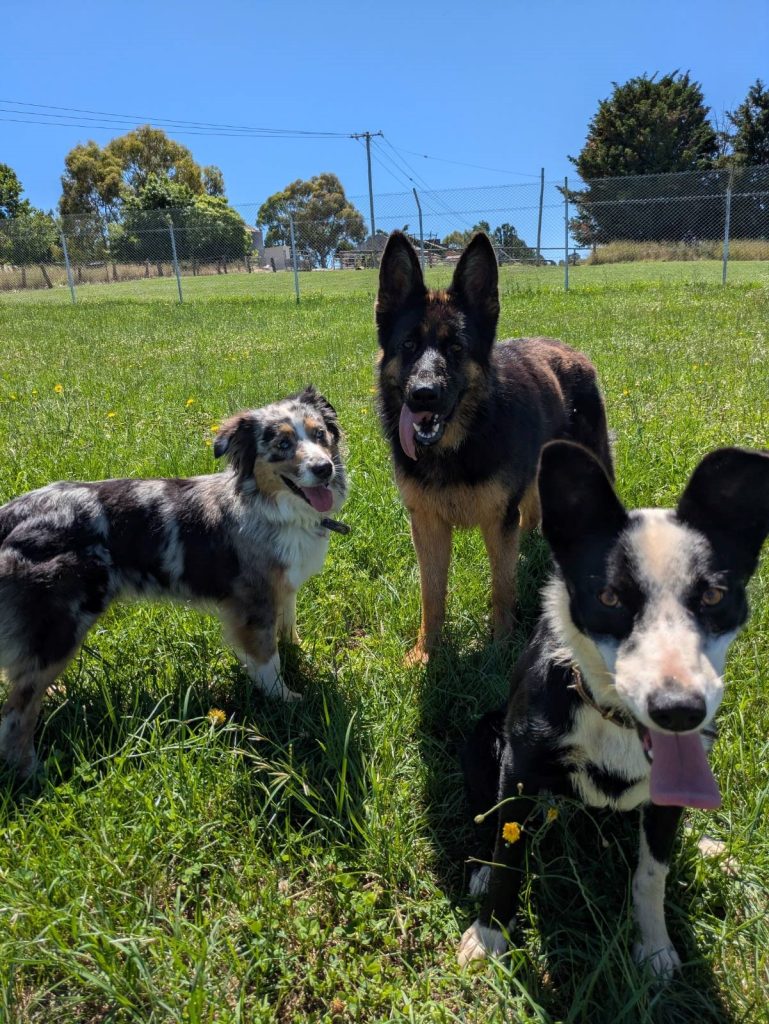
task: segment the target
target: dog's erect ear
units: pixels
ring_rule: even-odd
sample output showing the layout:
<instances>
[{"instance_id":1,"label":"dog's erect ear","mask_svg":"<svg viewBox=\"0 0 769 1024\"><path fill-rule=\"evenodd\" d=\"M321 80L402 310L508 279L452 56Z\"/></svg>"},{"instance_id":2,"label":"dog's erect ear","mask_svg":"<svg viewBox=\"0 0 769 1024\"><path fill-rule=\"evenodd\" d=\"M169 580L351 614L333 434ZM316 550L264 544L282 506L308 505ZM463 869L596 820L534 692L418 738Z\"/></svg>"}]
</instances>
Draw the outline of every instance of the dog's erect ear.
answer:
<instances>
[{"instance_id":1,"label":"dog's erect ear","mask_svg":"<svg viewBox=\"0 0 769 1024\"><path fill-rule=\"evenodd\" d=\"M257 453L257 440L259 432L258 422L254 413L247 411L236 414L221 424L214 441L213 451L216 458L227 455L232 466L240 476L247 477L252 473Z\"/></svg>"},{"instance_id":2,"label":"dog's erect ear","mask_svg":"<svg viewBox=\"0 0 769 1024\"><path fill-rule=\"evenodd\" d=\"M320 393L314 385L310 384L300 393L296 396L297 400L314 406L321 414L327 429L337 441L340 439L341 435L337 414L335 409L325 396Z\"/></svg>"},{"instance_id":3,"label":"dog's erect ear","mask_svg":"<svg viewBox=\"0 0 769 1024\"><path fill-rule=\"evenodd\" d=\"M472 240L464 251L456 268L449 291L463 310L471 315L491 344L495 333L500 310L498 290L498 268L496 256L489 238L483 233L479 233Z\"/></svg>"},{"instance_id":4,"label":"dog's erect ear","mask_svg":"<svg viewBox=\"0 0 769 1024\"><path fill-rule=\"evenodd\" d=\"M724 568L731 569L744 578L749 577L755 569L761 547L769 532L769 452L735 448L722 448L709 453L695 469L677 506L677 517L706 536L724 563Z\"/></svg>"},{"instance_id":5,"label":"dog's erect ear","mask_svg":"<svg viewBox=\"0 0 769 1024\"><path fill-rule=\"evenodd\" d=\"M377 325L381 326L383 318L412 303L416 303L424 297L426 290L420 264L413 246L402 232L396 231L391 234L385 247L381 260L379 278L379 288L376 306Z\"/></svg>"},{"instance_id":6,"label":"dog's erect ear","mask_svg":"<svg viewBox=\"0 0 769 1024\"><path fill-rule=\"evenodd\" d=\"M556 559L562 566L570 561L570 555L589 539L603 538L607 540L617 536L628 522L627 512L615 492L605 470L599 461L587 448L569 441L552 441L543 448L540 465L538 482L542 517L542 531L551 548Z\"/></svg>"}]
</instances>

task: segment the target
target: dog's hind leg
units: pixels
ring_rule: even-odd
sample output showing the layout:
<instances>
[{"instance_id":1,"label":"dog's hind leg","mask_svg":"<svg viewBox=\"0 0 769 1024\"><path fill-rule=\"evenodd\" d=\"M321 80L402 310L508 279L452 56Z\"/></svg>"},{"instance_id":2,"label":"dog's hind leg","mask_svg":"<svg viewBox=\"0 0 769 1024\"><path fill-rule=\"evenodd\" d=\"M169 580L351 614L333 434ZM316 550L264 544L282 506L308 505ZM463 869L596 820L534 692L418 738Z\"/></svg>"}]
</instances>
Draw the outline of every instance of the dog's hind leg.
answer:
<instances>
[{"instance_id":1,"label":"dog's hind leg","mask_svg":"<svg viewBox=\"0 0 769 1024\"><path fill-rule=\"evenodd\" d=\"M433 514L419 509L411 509L412 537L418 560L420 573L422 606L420 630L416 644L406 657L406 664L425 664L439 641L445 618L445 608L452 541L452 527Z\"/></svg>"},{"instance_id":2,"label":"dog's hind leg","mask_svg":"<svg viewBox=\"0 0 769 1024\"><path fill-rule=\"evenodd\" d=\"M68 664L70 656L42 669L31 664L10 666L6 671L9 683L9 693L0 713L0 757L15 773L20 780L30 777L37 767L37 757L34 744L35 727L44 695L49 687Z\"/></svg>"},{"instance_id":3,"label":"dog's hind leg","mask_svg":"<svg viewBox=\"0 0 769 1024\"><path fill-rule=\"evenodd\" d=\"M647 963L652 972L661 979L668 979L680 965L680 959L670 940L665 922L664 905L665 889L670 855L681 815L681 808L648 804L641 810L639 863L633 879L632 888L635 912L642 937L634 950L634 958L639 963Z\"/></svg>"},{"instance_id":4,"label":"dog's hind leg","mask_svg":"<svg viewBox=\"0 0 769 1024\"><path fill-rule=\"evenodd\" d=\"M517 501L514 506L515 522L511 523L507 516L502 520L495 520L481 524L481 530L489 558L492 578L492 621L494 638L499 641L509 638L515 621L516 583L520 529L518 524L519 516Z\"/></svg>"}]
</instances>

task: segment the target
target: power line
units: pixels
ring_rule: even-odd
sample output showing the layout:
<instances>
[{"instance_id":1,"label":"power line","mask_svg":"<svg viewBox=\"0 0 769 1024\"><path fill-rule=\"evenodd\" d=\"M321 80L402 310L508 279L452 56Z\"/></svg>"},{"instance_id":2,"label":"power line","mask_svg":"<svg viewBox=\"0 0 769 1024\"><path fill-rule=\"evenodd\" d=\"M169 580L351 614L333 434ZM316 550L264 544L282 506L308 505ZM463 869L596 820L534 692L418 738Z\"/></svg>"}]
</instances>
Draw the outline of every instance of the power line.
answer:
<instances>
[{"instance_id":1,"label":"power line","mask_svg":"<svg viewBox=\"0 0 769 1024\"><path fill-rule=\"evenodd\" d=\"M384 136L383 141L387 144L395 156L394 165L402 168L408 179L415 187L420 183L420 192L426 204L438 204L442 209L435 210L434 205L431 212L441 215L448 215L456 219L459 224L469 227L469 221L456 211L452 209L439 193L435 192L422 176L403 159L399 156L397 151ZM416 176L416 181L408 172L410 171Z\"/></svg>"},{"instance_id":2,"label":"power line","mask_svg":"<svg viewBox=\"0 0 769 1024\"><path fill-rule=\"evenodd\" d=\"M524 177L535 178L540 178L539 174L530 173L490 167L466 162L443 158L398 147L399 152L419 157L423 159L488 171L495 173Z\"/></svg>"},{"instance_id":3,"label":"power line","mask_svg":"<svg viewBox=\"0 0 769 1024\"><path fill-rule=\"evenodd\" d=\"M349 139L355 133L320 130L308 130L258 127L254 126L163 118L144 114L122 113L31 103L16 100L0 99L5 109L0 109L0 113L10 113L21 114L36 120L19 122L52 126L66 122L68 127L93 127L108 128L123 127L128 123L134 125L137 120L161 126L183 130L188 134L225 134L232 133L258 137L311 138L328 138ZM101 123L92 125L72 124L75 120ZM2 120L14 120L9 117Z\"/></svg>"},{"instance_id":4,"label":"power line","mask_svg":"<svg viewBox=\"0 0 769 1024\"><path fill-rule=\"evenodd\" d=\"M443 203L444 209L435 206L433 201L443 202L427 185L427 189L419 189L420 198L429 213L436 217L449 217L461 224L469 224L463 220L459 214ZM412 191L409 183L413 183L414 179L409 176L404 180L404 173L385 151L379 148L376 152L372 153L373 157L377 162L394 180L407 189L408 193ZM403 216L411 217L411 211L403 211ZM384 164L385 159L391 166Z\"/></svg>"}]
</instances>

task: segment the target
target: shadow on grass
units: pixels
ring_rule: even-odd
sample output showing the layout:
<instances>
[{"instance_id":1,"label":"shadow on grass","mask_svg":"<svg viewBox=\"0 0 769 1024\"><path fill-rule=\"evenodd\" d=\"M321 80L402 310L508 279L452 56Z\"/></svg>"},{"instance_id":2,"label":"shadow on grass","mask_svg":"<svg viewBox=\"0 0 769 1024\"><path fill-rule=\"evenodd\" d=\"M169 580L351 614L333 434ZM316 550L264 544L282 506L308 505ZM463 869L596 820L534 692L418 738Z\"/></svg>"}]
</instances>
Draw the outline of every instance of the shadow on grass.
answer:
<instances>
[{"instance_id":1,"label":"shadow on grass","mask_svg":"<svg viewBox=\"0 0 769 1024\"><path fill-rule=\"evenodd\" d=\"M678 851L674 855L667 887L666 916L671 937L685 967L667 984L659 984L646 969L633 963L632 954L637 932L632 910L631 881L638 855L638 813L591 812L575 803L561 803L558 822L542 826L539 839L532 844L521 909L512 938L514 943L526 939L530 953L519 958L515 977L553 1020L574 1021L679 1024L696 1021L725 1024L736 1019L722 1000L712 969L704 961L692 924L699 900ZM468 899L468 922L476 907Z\"/></svg>"},{"instance_id":2,"label":"shadow on grass","mask_svg":"<svg viewBox=\"0 0 769 1024\"><path fill-rule=\"evenodd\" d=\"M427 773L425 800L435 857L435 869L444 890L458 900L464 890L464 861L470 840L460 759L461 751L476 722L485 712L506 702L511 671L516 659L532 632L540 610L540 590L550 570L549 550L538 532L523 535L519 559L517 624L510 641L503 644L493 642L490 637L481 647L464 649L447 628L443 645L431 658L422 680L420 746Z\"/></svg>"},{"instance_id":3,"label":"shadow on grass","mask_svg":"<svg viewBox=\"0 0 769 1024\"><path fill-rule=\"evenodd\" d=\"M221 711L229 725L221 740L242 751L247 769L241 772L238 785L244 808L263 817L267 807L272 820L278 817L298 827L312 818L314 826L349 843L359 839L367 786L354 710L340 689L333 673L319 674L317 664L301 648L286 646L280 651L287 686L305 695L301 702L287 703L265 697L224 649L209 649L206 635L199 634L199 650L177 657L167 652L167 661L174 666L171 675L138 663L127 670L86 645L63 678L49 693L38 725L37 748L41 770L30 780L20 785L8 771L0 777L1 796L23 809L47 790L70 784L87 790L128 752L134 766L157 754L158 744L149 743L150 734L161 732L163 749L193 747L210 728L208 714ZM207 663L206 680L200 680L200 662Z\"/></svg>"}]
</instances>

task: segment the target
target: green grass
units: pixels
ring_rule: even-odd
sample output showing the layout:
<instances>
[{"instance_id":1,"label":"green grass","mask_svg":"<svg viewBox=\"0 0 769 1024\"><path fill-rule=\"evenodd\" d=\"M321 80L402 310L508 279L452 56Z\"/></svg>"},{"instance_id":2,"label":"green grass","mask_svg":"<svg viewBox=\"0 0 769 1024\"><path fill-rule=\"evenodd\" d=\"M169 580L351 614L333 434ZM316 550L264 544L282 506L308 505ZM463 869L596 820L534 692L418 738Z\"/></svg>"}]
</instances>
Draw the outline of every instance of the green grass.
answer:
<instances>
[{"instance_id":1,"label":"green grass","mask_svg":"<svg viewBox=\"0 0 769 1024\"><path fill-rule=\"evenodd\" d=\"M721 260L699 260L686 262L650 261L615 264L586 265L570 268L570 287L584 287L644 283L720 284L722 280ZM189 302L235 296L253 298L294 295L294 276L289 272L247 274L238 272L225 275L182 276L183 301ZM166 276L108 284L85 284L76 288L79 303L126 300L179 302L176 277ZM305 299L320 296L348 296L355 293L376 294L378 272L373 270L299 272L300 296ZM501 268L501 290L505 292L542 288L562 290L564 286L564 269L556 266L536 267L515 265ZM25 290L0 293L0 303L52 303L71 304L69 288L60 286L50 290ZM728 282L769 284L769 262L757 260L731 262L728 269ZM433 287L448 285L452 272L451 267L439 267L427 270L428 280Z\"/></svg>"},{"instance_id":2,"label":"green grass","mask_svg":"<svg viewBox=\"0 0 769 1024\"><path fill-rule=\"evenodd\" d=\"M301 707L277 707L252 694L215 621L183 608L153 605L118 606L89 636L86 648L45 703L38 743L46 771L36 787L0 786L0 1021L21 1022L459 1022L765 1021L769 988L769 668L769 558L751 587L753 620L732 651L714 761L726 802L718 814L689 813L668 886L670 929L687 966L664 992L631 963L630 870L635 858L635 821L591 816L566 806L535 850L516 951L504 962L464 973L455 968L454 947L477 909L463 888L463 858L468 846L457 751L475 719L504 695L510 660L488 644L488 569L478 535L462 533L455 544L446 650L426 672L401 667L419 617L416 562L373 409L372 277L351 272L346 295L342 277L312 275L312 281L339 281L339 291L307 297L224 295L199 278L201 302L114 301L114 286L76 307L29 299L0 306L1 500L54 479L213 471L212 428L228 411L273 400L311 380L329 393L347 430L352 491L344 516L354 533L333 538L326 568L299 595L300 651L288 652L288 683L307 694ZM571 294L504 276L501 335L545 332L585 349L599 368L615 433L619 490L631 504L671 504L702 453L722 443L769 446L769 288L756 283L722 287L650 279L634 284L602 267L578 269ZM520 569L523 614L518 647L532 624L546 563L541 540L526 543ZM700 858L695 843L705 829L725 842L740 866L735 876ZM213 706L225 710L229 724L216 729L205 717Z\"/></svg>"}]
</instances>

